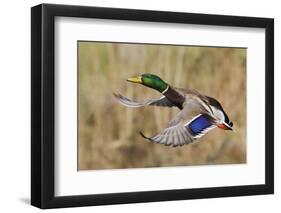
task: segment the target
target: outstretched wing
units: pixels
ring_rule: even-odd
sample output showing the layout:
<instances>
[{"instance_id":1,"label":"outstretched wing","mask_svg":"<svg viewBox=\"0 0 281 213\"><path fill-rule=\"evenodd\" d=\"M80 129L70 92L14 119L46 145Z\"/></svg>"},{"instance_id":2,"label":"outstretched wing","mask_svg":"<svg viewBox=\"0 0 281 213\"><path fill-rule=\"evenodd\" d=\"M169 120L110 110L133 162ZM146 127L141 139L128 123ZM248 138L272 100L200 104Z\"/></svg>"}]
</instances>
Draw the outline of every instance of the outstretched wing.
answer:
<instances>
[{"instance_id":1,"label":"outstretched wing","mask_svg":"<svg viewBox=\"0 0 281 213\"><path fill-rule=\"evenodd\" d=\"M196 116L191 120L187 122L182 122L182 121L177 124L173 126L168 127L158 134L152 137L149 137L145 136L141 131L140 133L143 137L153 142L154 142L166 145L170 145L174 147L178 146L182 146L186 144L188 144L201 137L205 134L212 129L216 127L213 122L213 118L206 114L199 114Z\"/></svg>"},{"instance_id":2,"label":"outstretched wing","mask_svg":"<svg viewBox=\"0 0 281 213\"><path fill-rule=\"evenodd\" d=\"M176 106L171 102L164 96L163 96L158 99L154 99L143 101L139 101L131 100L125 97L120 94L117 94L113 93L114 97L118 100L118 102L128 107L140 107L149 105L156 106L167 107L171 107Z\"/></svg>"},{"instance_id":3,"label":"outstretched wing","mask_svg":"<svg viewBox=\"0 0 281 213\"><path fill-rule=\"evenodd\" d=\"M143 137L150 140L150 141L162 144L175 146L181 146L185 144L188 144L201 137L205 134L212 129L216 127L216 122L215 118L210 115L208 111L196 98L191 98L185 103L184 107L175 117L170 123L169 127L164 130L158 134L152 137L148 137L141 133Z\"/></svg>"}]
</instances>

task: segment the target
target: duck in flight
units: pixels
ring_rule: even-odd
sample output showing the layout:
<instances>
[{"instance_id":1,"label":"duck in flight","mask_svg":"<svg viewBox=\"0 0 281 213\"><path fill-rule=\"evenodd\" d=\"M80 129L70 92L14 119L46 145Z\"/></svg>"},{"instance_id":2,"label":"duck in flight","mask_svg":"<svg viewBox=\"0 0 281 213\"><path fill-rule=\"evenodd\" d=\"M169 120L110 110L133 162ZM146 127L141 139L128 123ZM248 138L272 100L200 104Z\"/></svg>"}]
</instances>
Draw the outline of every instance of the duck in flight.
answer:
<instances>
[{"instance_id":1,"label":"duck in flight","mask_svg":"<svg viewBox=\"0 0 281 213\"><path fill-rule=\"evenodd\" d=\"M142 132L140 132L141 136L146 139L153 142L175 147L184 145L192 142L206 134L209 131L217 127L224 130L233 130L233 124L229 119L226 113L219 102L214 98L204 95L193 89L186 89L176 88L170 85L157 76L152 74L143 74L139 76L127 79L127 81L140 84L158 91L163 94L160 98L143 101L139 101L131 100L119 94L114 94L115 98L123 105L130 107L156 106L163 107L176 107L180 110L176 116L171 120L167 128L163 130L157 135L150 137L145 136Z\"/></svg>"}]
</instances>

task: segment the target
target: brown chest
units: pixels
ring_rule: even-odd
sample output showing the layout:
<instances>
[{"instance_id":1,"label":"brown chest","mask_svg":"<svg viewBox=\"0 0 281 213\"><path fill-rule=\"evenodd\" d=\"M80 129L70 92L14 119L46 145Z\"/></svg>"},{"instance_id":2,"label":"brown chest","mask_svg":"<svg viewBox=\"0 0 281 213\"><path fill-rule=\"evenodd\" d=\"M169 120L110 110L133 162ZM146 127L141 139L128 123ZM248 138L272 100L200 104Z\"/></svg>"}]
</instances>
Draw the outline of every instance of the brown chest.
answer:
<instances>
[{"instance_id":1,"label":"brown chest","mask_svg":"<svg viewBox=\"0 0 281 213\"><path fill-rule=\"evenodd\" d=\"M171 87L167 87L169 88L164 92L163 91L163 95L164 95L175 105L180 109L184 108L183 107L183 104L185 100L185 96Z\"/></svg>"}]
</instances>

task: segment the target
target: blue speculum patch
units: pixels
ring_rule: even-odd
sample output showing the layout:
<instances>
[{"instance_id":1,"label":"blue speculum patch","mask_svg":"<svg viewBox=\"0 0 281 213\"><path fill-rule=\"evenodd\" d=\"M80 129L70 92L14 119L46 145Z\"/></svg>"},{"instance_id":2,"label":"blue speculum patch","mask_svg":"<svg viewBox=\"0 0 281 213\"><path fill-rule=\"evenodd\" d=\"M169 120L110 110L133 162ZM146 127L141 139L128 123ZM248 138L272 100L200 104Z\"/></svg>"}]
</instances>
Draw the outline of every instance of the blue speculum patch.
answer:
<instances>
[{"instance_id":1,"label":"blue speculum patch","mask_svg":"<svg viewBox=\"0 0 281 213\"><path fill-rule=\"evenodd\" d=\"M204 115L201 115L198 117L189 124L189 127L193 134L196 135L203 131L205 129L211 126L212 125L209 121Z\"/></svg>"}]
</instances>

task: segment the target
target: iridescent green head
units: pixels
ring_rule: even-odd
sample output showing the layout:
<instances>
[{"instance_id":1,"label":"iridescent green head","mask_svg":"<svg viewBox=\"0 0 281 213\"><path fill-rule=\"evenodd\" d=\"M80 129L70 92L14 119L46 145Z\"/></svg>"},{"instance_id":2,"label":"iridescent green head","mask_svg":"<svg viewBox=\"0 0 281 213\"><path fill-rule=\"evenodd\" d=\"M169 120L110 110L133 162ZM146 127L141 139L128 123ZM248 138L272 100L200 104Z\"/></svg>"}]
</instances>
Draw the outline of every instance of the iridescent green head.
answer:
<instances>
[{"instance_id":1,"label":"iridescent green head","mask_svg":"<svg viewBox=\"0 0 281 213\"><path fill-rule=\"evenodd\" d=\"M128 78L127 81L135 83L138 83L156 90L162 93L162 92L166 90L168 86L169 85L165 82L159 77L155 75L151 74L142 74L141 76L131 77L133 78Z\"/></svg>"}]
</instances>

